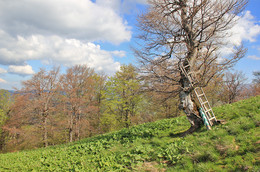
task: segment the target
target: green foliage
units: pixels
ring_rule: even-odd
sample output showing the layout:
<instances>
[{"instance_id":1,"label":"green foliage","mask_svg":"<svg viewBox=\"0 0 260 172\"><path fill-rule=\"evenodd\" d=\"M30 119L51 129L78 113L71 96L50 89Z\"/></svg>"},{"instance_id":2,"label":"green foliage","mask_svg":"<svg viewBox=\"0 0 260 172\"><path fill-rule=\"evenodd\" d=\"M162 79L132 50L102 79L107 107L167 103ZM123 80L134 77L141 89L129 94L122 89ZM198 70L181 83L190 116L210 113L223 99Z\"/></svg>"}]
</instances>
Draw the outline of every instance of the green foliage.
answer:
<instances>
[{"instance_id":1,"label":"green foliage","mask_svg":"<svg viewBox=\"0 0 260 172\"><path fill-rule=\"evenodd\" d=\"M103 100L104 98L103 105L105 110L102 116L101 120L102 124L105 124L104 131L111 131L125 127L129 127L131 124L131 118L137 114L137 110L138 104L141 100L141 96L138 92L140 88L140 83L137 78L137 73L135 69L131 64L127 66L122 66L120 70L114 76L109 78L109 79L106 83L106 88L103 92Z\"/></svg>"},{"instance_id":2,"label":"green foliage","mask_svg":"<svg viewBox=\"0 0 260 172\"><path fill-rule=\"evenodd\" d=\"M8 112L10 108L11 102L11 94L6 90L1 89L0 92L0 151L2 151L2 146L3 146L5 141L6 141L5 135L3 134L2 127L6 122L6 121L8 117Z\"/></svg>"},{"instance_id":3,"label":"green foliage","mask_svg":"<svg viewBox=\"0 0 260 172\"><path fill-rule=\"evenodd\" d=\"M70 144L14 153L0 154L0 171L144 171L149 169L160 171L240 171L259 171L260 167L259 160L259 125L260 103L260 96L246 100L216 108L214 110L217 117L226 120L228 124L214 126L212 130L208 131L204 128L197 132L184 138L178 138L178 133L189 128L189 124L184 116L135 126L115 132L89 138Z\"/></svg>"},{"instance_id":4,"label":"green foliage","mask_svg":"<svg viewBox=\"0 0 260 172\"><path fill-rule=\"evenodd\" d=\"M0 126L2 126L7 118L6 114L1 108L0 110Z\"/></svg>"},{"instance_id":5,"label":"green foliage","mask_svg":"<svg viewBox=\"0 0 260 172\"><path fill-rule=\"evenodd\" d=\"M0 128L3 125L7 118L7 113L11 104L11 97L10 93L6 90L1 89L0 92Z\"/></svg>"}]
</instances>

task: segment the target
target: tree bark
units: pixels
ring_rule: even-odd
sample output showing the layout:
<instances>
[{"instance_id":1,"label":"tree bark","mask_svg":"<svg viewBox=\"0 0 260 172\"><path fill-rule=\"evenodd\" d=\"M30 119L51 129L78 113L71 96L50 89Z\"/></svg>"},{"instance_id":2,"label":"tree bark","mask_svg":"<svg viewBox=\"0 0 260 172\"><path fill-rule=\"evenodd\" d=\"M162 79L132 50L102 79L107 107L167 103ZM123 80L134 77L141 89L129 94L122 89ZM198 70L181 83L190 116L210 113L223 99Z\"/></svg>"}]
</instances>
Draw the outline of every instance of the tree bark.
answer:
<instances>
[{"instance_id":1,"label":"tree bark","mask_svg":"<svg viewBox=\"0 0 260 172\"><path fill-rule=\"evenodd\" d=\"M187 91L181 91L180 94L180 98L181 102L180 107L185 113L191 125L191 126L184 134L184 135L193 133L194 132L202 126L203 122L200 116L199 117L199 112L198 112L196 104L192 101L191 96L191 92Z\"/></svg>"},{"instance_id":2,"label":"tree bark","mask_svg":"<svg viewBox=\"0 0 260 172\"><path fill-rule=\"evenodd\" d=\"M69 142L72 142L73 140L73 115L71 112L70 118L69 131Z\"/></svg>"},{"instance_id":3,"label":"tree bark","mask_svg":"<svg viewBox=\"0 0 260 172\"><path fill-rule=\"evenodd\" d=\"M4 149L6 141L6 133L2 130L1 129L0 138L0 151L1 153Z\"/></svg>"},{"instance_id":4,"label":"tree bark","mask_svg":"<svg viewBox=\"0 0 260 172\"><path fill-rule=\"evenodd\" d=\"M75 136L76 138L74 139L80 140L80 122L81 118L80 117L80 113L77 113L76 117L75 130Z\"/></svg>"},{"instance_id":5,"label":"tree bark","mask_svg":"<svg viewBox=\"0 0 260 172\"><path fill-rule=\"evenodd\" d=\"M129 126L129 110L126 110L125 113L125 127L128 128L129 128L130 124Z\"/></svg>"},{"instance_id":6,"label":"tree bark","mask_svg":"<svg viewBox=\"0 0 260 172\"><path fill-rule=\"evenodd\" d=\"M47 123L47 116L45 115L43 115L43 123L44 133L43 137L44 147L47 147L48 145L48 138Z\"/></svg>"},{"instance_id":7,"label":"tree bark","mask_svg":"<svg viewBox=\"0 0 260 172\"><path fill-rule=\"evenodd\" d=\"M182 88L182 91L180 91L179 96L180 100L180 104L179 108L183 110L185 113L191 125L191 126L187 131L182 134L184 135L190 134L192 133L201 127L203 123L202 119L199 114L198 108L197 106L192 99L191 94L193 89L190 85L190 83L188 79L184 74L181 74L180 84ZM188 71L186 72L189 72L189 68Z\"/></svg>"}]
</instances>

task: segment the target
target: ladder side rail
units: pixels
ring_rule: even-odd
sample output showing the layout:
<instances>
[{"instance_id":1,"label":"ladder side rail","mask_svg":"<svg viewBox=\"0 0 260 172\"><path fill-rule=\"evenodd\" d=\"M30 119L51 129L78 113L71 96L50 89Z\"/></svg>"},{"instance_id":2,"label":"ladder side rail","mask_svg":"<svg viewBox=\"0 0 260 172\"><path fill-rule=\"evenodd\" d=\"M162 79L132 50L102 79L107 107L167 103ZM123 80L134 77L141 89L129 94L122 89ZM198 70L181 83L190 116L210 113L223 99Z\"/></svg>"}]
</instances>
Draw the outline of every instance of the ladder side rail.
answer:
<instances>
[{"instance_id":1,"label":"ladder side rail","mask_svg":"<svg viewBox=\"0 0 260 172\"><path fill-rule=\"evenodd\" d=\"M194 90L195 94L196 94L197 98L199 101L201 107L206 114L206 110L206 109L203 103L203 101L198 94L198 91L197 93L196 88L198 88L197 86ZM207 116L208 115L206 115L206 116Z\"/></svg>"},{"instance_id":2,"label":"ladder side rail","mask_svg":"<svg viewBox=\"0 0 260 172\"><path fill-rule=\"evenodd\" d=\"M193 87L192 80L192 79L188 74L184 67L183 66L182 62L180 65L181 70L184 74L190 83L191 87Z\"/></svg>"},{"instance_id":3,"label":"ladder side rail","mask_svg":"<svg viewBox=\"0 0 260 172\"><path fill-rule=\"evenodd\" d=\"M212 119L214 119L216 123L217 120L213 111L209 104L209 102L208 102L204 104L203 103L202 107L208 120L211 122L209 123L212 123Z\"/></svg>"},{"instance_id":4,"label":"ladder side rail","mask_svg":"<svg viewBox=\"0 0 260 172\"><path fill-rule=\"evenodd\" d=\"M211 118L211 114L210 116L208 115L210 110L211 112L212 110L210 106L209 105L209 109L207 108L205 104L201 97L200 95L199 97L199 94L197 90L199 88L201 89L201 87L196 87L194 90L195 94L196 94L197 98L199 101L200 105L204 112L206 117L209 122L210 126L211 126L213 125L210 119ZM205 98L205 94L206 93L202 92L203 97ZM209 104L208 101L207 104Z\"/></svg>"},{"instance_id":5,"label":"ladder side rail","mask_svg":"<svg viewBox=\"0 0 260 172\"><path fill-rule=\"evenodd\" d=\"M180 63L181 65L181 69L184 74L188 79L192 87L193 87L193 80L197 82L198 82L198 81L195 75L192 75L193 73L194 72L190 72L188 73L185 68L186 68L186 66L190 66L190 63L188 59L186 59L188 63L187 65L185 66L184 67L182 62Z\"/></svg>"},{"instance_id":6,"label":"ladder side rail","mask_svg":"<svg viewBox=\"0 0 260 172\"><path fill-rule=\"evenodd\" d=\"M198 83L198 81L195 74L193 73L195 72L191 72L187 75L190 75L190 77L193 81L194 83L194 81Z\"/></svg>"},{"instance_id":7,"label":"ladder side rail","mask_svg":"<svg viewBox=\"0 0 260 172\"><path fill-rule=\"evenodd\" d=\"M200 87L202 92L204 95L207 102L208 102L208 100L202 87ZM209 106L211 109L210 103Z\"/></svg>"},{"instance_id":8,"label":"ladder side rail","mask_svg":"<svg viewBox=\"0 0 260 172\"><path fill-rule=\"evenodd\" d=\"M204 105L207 112L211 111L212 110L208 101L204 101L206 102L202 105ZM211 119L211 114L209 116Z\"/></svg>"},{"instance_id":9,"label":"ladder side rail","mask_svg":"<svg viewBox=\"0 0 260 172\"><path fill-rule=\"evenodd\" d=\"M214 124L215 121L216 124L217 121L214 114L213 110L212 109L207 113L211 115L211 117L209 119L210 123ZM212 120L214 120L214 121L213 123Z\"/></svg>"},{"instance_id":10,"label":"ladder side rail","mask_svg":"<svg viewBox=\"0 0 260 172\"><path fill-rule=\"evenodd\" d=\"M211 118L212 118L210 113L212 110L213 109L208 109L205 105L204 109L205 107L205 113L206 117L212 127L213 123L211 122Z\"/></svg>"},{"instance_id":11,"label":"ladder side rail","mask_svg":"<svg viewBox=\"0 0 260 172\"><path fill-rule=\"evenodd\" d=\"M211 112L210 116L211 114L210 120L213 120L213 118L216 123L217 121L217 120L214 113L212 109L211 108L209 114Z\"/></svg>"},{"instance_id":12,"label":"ladder side rail","mask_svg":"<svg viewBox=\"0 0 260 172\"><path fill-rule=\"evenodd\" d=\"M211 109L212 113L212 115L211 116L215 118L215 122L216 120L216 118L213 111L211 106L210 105L208 100L206 96L203 89L201 87L201 91L202 90L204 95L205 95L205 99L207 100L209 108Z\"/></svg>"},{"instance_id":13,"label":"ladder side rail","mask_svg":"<svg viewBox=\"0 0 260 172\"><path fill-rule=\"evenodd\" d=\"M206 104L203 104L201 105L205 113L205 115L211 126L213 125L210 119L210 116L208 114L209 111L211 111L211 108L207 108Z\"/></svg>"},{"instance_id":14,"label":"ladder side rail","mask_svg":"<svg viewBox=\"0 0 260 172\"><path fill-rule=\"evenodd\" d=\"M198 93L196 90L198 88L197 86L194 90L195 93L197 98L198 99L200 104L204 111L204 107L203 109L202 104L203 102Z\"/></svg>"},{"instance_id":15,"label":"ladder side rail","mask_svg":"<svg viewBox=\"0 0 260 172\"><path fill-rule=\"evenodd\" d=\"M209 109L208 108L209 112L205 112L207 117L208 117L210 122L211 122L212 118L213 120L214 118L215 122L217 121L214 113L211 106L210 105L210 104L207 98L203 89L201 87L201 91L203 92L204 97L207 102L206 104L208 105Z\"/></svg>"},{"instance_id":16,"label":"ladder side rail","mask_svg":"<svg viewBox=\"0 0 260 172\"><path fill-rule=\"evenodd\" d=\"M205 94L201 93L203 94L198 93L197 89L201 87L196 87L194 90L198 100L199 100L200 105L203 106L203 102L204 102L201 97L201 96L205 97ZM205 110L205 108L202 109Z\"/></svg>"},{"instance_id":17,"label":"ladder side rail","mask_svg":"<svg viewBox=\"0 0 260 172\"><path fill-rule=\"evenodd\" d=\"M210 117L210 121L211 120L216 118L213 116L213 110L211 108L208 112Z\"/></svg>"},{"instance_id":18,"label":"ladder side rail","mask_svg":"<svg viewBox=\"0 0 260 172\"><path fill-rule=\"evenodd\" d=\"M209 107L209 109L211 109L212 110L211 106L202 87L200 87L202 92L203 93L204 97ZM213 114L215 118L214 112ZM213 111L212 111L213 112Z\"/></svg>"}]
</instances>

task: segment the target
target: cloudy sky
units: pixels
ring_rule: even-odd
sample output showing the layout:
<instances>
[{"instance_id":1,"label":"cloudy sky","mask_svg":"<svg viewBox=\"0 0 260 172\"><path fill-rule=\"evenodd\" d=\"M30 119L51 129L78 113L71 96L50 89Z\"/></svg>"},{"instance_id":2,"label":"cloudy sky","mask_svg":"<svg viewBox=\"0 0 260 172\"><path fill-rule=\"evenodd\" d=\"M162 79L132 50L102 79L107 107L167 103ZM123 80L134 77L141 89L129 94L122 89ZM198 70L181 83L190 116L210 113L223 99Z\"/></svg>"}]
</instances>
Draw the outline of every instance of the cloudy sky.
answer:
<instances>
[{"instance_id":1,"label":"cloudy sky","mask_svg":"<svg viewBox=\"0 0 260 172\"><path fill-rule=\"evenodd\" d=\"M137 14L141 12L146 6L146 0L0 0L0 89L13 89L13 87L20 87L20 81L28 79L42 67L49 68L54 65L59 65L64 68L77 64L86 64L98 71L103 71L108 74L112 74L119 69L121 64L134 63L135 59L129 47L134 44L134 39L136 32L136 26L135 28ZM236 69L244 71L250 79L252 72L260 69L260 13L258 8L260 5L260 0L251 0L243 16L238 24L232 29L232 42L238 46L243 41L249 50L246 57L237 64Z\"/></svg>"}]
</instances>

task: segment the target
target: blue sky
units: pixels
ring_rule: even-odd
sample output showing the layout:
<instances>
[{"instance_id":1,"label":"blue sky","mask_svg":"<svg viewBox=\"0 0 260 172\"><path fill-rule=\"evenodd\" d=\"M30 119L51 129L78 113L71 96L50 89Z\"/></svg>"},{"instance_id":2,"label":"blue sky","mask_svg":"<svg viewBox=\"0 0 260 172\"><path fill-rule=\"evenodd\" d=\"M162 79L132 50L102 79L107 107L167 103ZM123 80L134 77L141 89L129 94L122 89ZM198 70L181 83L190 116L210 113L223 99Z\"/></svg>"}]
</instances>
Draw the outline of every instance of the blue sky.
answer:
<instances>
[{"instance_id":1,"label":"blue sky","mask_svg":"<svg viewBox=\"0 0 260 172\"><path fill-rule=\"evenodd\" d=\"M253 77L252 73L254 72L252 71L260 71L260 36L259 32L260 28L258 26L258 35L257 33L254 37L255 40L252 41L244 40L245 45L248 49L248 51L245 58L241 59L237 64L235 67L235 70L240 70L244 72L248 78L248 81L251 81ZM254 18L252 20L255 24L256 25L260 26L260 11L259 9L260 5L260 1L258 0L250 0L248 5L247 6L246 11L250 11L251 14ZM250 28L246 29L249 30L249 29Z\"/></svg>"},{"instance_id":2,"label":"blue sky","mask_svg":"<svg viewBox=\"0 0 260 172\"><path fill-rule=\"evenodd\" d=\"M86 64L98 71L103 71L108 74L111 75L119 69L121 64L135 63L135 58L132 53L130 47L134 45L135 37L138 32L136 26L137 22L136 19L138 14L146 8L146 0L44 0L11 0L13 1L0 0L0 89L13 89L13 87L21 88L21 81L28 79L42 67L49 69L54 65L61 66L65 69L76 64ZM237 26L231 31L235 33L232 37L232 42L239 45L242 41L248 49L247 55L235 66L235 70L242 70L248 78L249 83L252 78L252 72L260 69L260 0L250 0L245 12Z\"/></svg>"}]
</instances>

